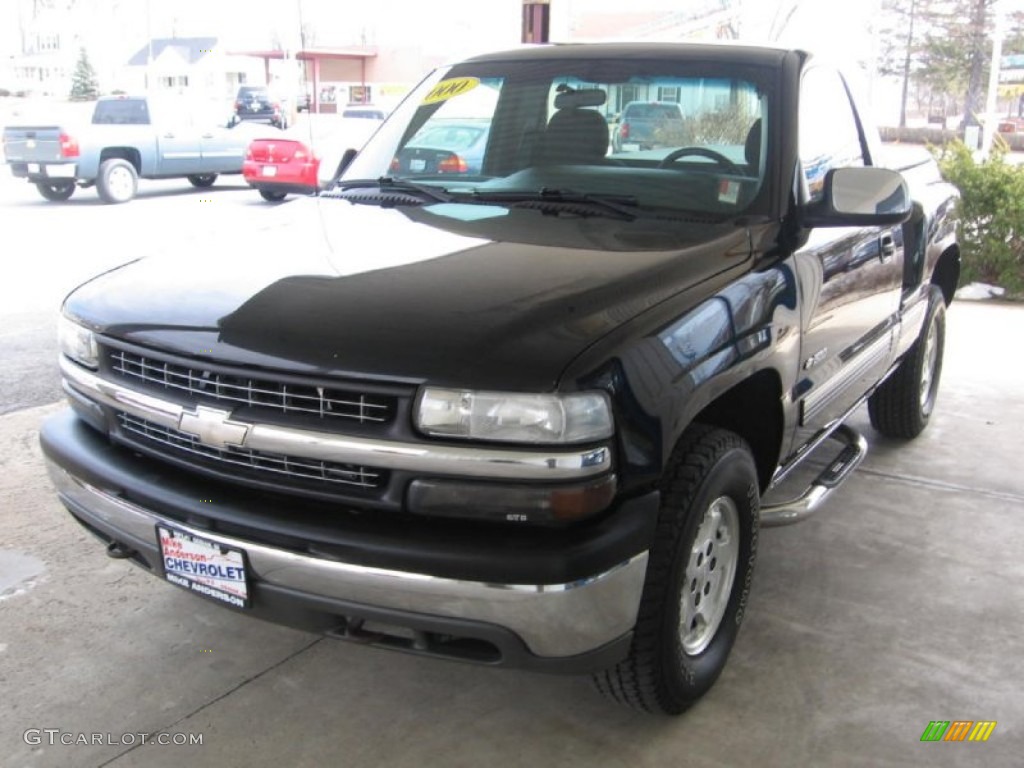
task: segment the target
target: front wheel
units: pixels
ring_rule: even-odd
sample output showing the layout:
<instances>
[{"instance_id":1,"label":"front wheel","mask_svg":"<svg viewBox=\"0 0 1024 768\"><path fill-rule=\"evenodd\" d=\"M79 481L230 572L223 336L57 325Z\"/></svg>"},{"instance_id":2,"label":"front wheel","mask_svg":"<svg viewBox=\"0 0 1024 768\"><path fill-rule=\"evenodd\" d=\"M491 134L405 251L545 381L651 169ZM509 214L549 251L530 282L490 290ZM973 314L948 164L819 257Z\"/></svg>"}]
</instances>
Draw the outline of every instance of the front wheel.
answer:
<instances>
[{"instance_id":1,"label":"front wheel","mask_svg":"<svg viewBox=\"0 0 1024 768\"><path fill-rule=\"evenodd\" d=\"M279 202L285 199L287 193L277 191L259 190L259 193L264 200L270 202Z\"/></svg>"},{"instance_id":2,"label":"front wheel","mask_svg":"<svg viewBox=\"0 0 1024 768\"><path fill-rule=\"evenodd\" d=\"M75 183L72 181L51 181L49 182L37 182L36 186L41 195L47 200L56 202L65 201L71 197L75 190Z\"/></svg>"},{"instance_id":3,"label":"front wheel","mask_svg":"<svg viewBox=\"0 0 1024 768\"><path fill-rule=\"evenodd\" d=\"M869 416L872 426L881 434L892 438L910 439L918 436L927 426L936 401L943 360L945 336L945 302L941 289L933 285L927 298L928 307L921 333L896 370L868 399Z\"/></svg>"},{"instance_id":4,"label":"front wheel","mask_svg":"<svg viewBox=\"0 0 1024 768\"><path fill-rule=\"evenodd\" d=\"M187 178L191 185L197 188L208 188L213 185L217 178L217 174L203 174L201 175L189 175Z\"/></svg>"},{"instance_id":5,"label":"front wheel","mask_svg":"<svg viewBox=\"0 0 1024 768\"><path fill-rule=\"evenodd\" d=\"M726 430L696 425L687 430L674 453L661 483L662 502L631 650L625 661L593 677L598 690L616 701L647 711L680 714L708 691L723 670L745 612L757 547L759 504L757 473L749 447L739 436Z\"/></svg>"},{"instance_id":6,"label":"front wheel","mask_svg":"<svg viewBox=\"0 0 1024 768\"><path fill-rule=\"evenodd\" d=\"M110 158L101 163L96 182L98 194L102 201L109 204L116 204L130 201L135 195L137 188L137 173L133 165L126 160L119 158Z\"/></svg>"}]
</instances>

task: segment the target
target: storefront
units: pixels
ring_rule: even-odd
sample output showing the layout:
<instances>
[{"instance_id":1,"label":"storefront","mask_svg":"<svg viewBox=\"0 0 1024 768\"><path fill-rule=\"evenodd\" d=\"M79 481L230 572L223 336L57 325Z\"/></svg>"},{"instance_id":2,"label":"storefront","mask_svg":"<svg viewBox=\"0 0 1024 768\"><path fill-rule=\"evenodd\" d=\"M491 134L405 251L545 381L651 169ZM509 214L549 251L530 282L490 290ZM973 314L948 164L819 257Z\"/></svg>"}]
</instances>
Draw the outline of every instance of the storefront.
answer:
<instances>
[{"instance_id":1,"label":"storefront","mask_svg":"<svg viewBox=\"0 0 1024 768\"><path fill-rule=\"evenodd\" d=\"M300 90L293 96L298 100L308 98L311 112L333 113L351 103L372 103L372 87L367 84L367 62L377 56L376 48L352 47L353 48L309 49L288 52L280 50L238 52L244 55L263 58L267 83L272 83L271 62L290 59L302 63L302 83L297 86Z\"/></svg>"}]
</instances>

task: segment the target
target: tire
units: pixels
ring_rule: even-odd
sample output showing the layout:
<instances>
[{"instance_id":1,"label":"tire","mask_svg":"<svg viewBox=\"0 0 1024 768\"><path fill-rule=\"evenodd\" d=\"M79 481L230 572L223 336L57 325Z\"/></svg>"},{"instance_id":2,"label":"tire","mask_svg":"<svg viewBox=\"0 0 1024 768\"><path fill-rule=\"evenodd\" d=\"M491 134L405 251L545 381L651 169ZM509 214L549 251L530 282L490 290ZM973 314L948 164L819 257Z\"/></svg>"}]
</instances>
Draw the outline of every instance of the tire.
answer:
<instances>
[{"instance_id":1,"label":"tire","mask_svg":"<svg viewBox=\"0 0 1024 768\"><path fill-rule=\"evenodd\" d=\"M102 162L100 166L96 184L98 194L102 201L109 204L118 204L130 201L136 194L138 177L134 166L126 160L119 158L111 158Z\"/></svg>"},{"instance_id":2,"label":"tire","mask_svg":"<svg viewBox=\"0 0 1024 768\"><path fill-rule=\"evenodd\" d=\"M925 429L933 412L941 374L945 337L945 302L940 288L932 285L927 299L929 304L921 333L896 370L868 399L869 418L875 430L888 437L903 439L914 439Z\"/></svg>"},{"instance_id":3,"label":"tire","mask_svg":"<svg viewBox=\"0 0 1024 768\"><path fill-rule=\"evenodd\" d=\"M280 202L284 200L287 194L286 192L263 190L259 190L259 193L264 200L270 202Z\"/></svg>"},{"instance_id":4,"label":"tire","mask_svg":"<svg viewBox=\"0 0 1024 768\"><path fill-rule=\"evenodd\" d=\"M68 200L73 194L75 190L75 185L74 181L52 181L50 182L37 182L36 186L41 195L48 201L59 202Z\"/></svg>"},{"instance_id":5,"label":"tire","mask_svg":"<svg viewBox=\"0 0 1024 768\"><path fill-rule=\"evenodd\" d=\"M217 174L204 174L200 175L191 175L187 177L188 180L194 187L203 189L211 187L215 182L218 176Z\"/></svg>"},{"instance_id":6,"label":"tire","mask_svg":"<svg viewBox=\"0 0 1024 768\"><path fill-rule=\"evenodd\" d=\"M662 503L629 657L615 666L593 676L599 692L618 702L646 711L679 715L711 688L723 669L745 613L756 554L759 525L759 499L757 473L749 447L739 436L726 430L694 425L683 435L661 479Z\"/></svg>"}]
</instances>

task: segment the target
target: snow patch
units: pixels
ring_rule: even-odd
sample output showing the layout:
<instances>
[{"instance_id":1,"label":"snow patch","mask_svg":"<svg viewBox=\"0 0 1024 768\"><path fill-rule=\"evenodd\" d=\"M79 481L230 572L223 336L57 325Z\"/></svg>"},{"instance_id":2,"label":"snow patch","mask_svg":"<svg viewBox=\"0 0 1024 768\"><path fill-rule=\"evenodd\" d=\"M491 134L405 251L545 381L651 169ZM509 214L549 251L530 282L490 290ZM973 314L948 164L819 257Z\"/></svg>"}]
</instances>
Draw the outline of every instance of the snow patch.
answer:
<instances>
[{"instance_id":1,"label":"snow patch","mask_svg":"<svg viewBox=\"0 0 1024 768\"><path fill-rule=\"evenodd\" d=\"M1005 288L982 283L972 283L957 290L955 294L955 299L968 300L985 300L995 298L999 298L1005 295Z\"/></svg>"},{"instance_id":2,"label":"snow patch","mask_svg":"<svg viewBox=\"0 0 1024 768\"><path fill-rule=\"evenodd\" d=\"M0 601L23 594L35 586L39 579L46 571L45 563L37 558L17 551L0 549Z\"/></svg>"}]
</instances>

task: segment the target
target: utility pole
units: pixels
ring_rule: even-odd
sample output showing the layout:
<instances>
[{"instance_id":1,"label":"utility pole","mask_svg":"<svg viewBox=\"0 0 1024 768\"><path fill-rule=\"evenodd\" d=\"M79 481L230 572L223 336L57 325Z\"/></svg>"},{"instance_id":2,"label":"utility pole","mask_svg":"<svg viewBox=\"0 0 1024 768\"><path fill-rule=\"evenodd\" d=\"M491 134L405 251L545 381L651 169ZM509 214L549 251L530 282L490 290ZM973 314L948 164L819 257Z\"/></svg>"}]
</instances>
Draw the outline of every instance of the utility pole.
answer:
<instances>
[{"instance_id":1,"label":"utility pole","mask_svg":"<svg viewBox=\"0 0 1024 768\"><path fill-rule=\"evenodd\" d=\"M991 149L998 121L996 113L1003 40L1005 32L1005 8L1002 0L995 0L994 9L994 26L992 56L990 68L984 125L981 150L983 155L987 157Z\"/></svg>"},{"instance_id":2,"label":"utility pole","mask_svg":"<svg viewBox=\"0 0 1024 768\"><path fill-rule=\"evenodd\" d=\"M147 95L150 89L150 80L153 55L152 34L151 11L151 0L146 0L145 10L146 14L147 55L147 60L144 78L145 88Z\"/></svg>"},{"instance_id":3,"label":"utility pole","mask_svg":"<svg viewBox=\"0 0 1024 768\"><path fill-rule=\"evenodd\" d=\"M523 0L522 25L521 42L526 43L549 43L550 27L550 0Z\"/></svg>"}]
</instances>

